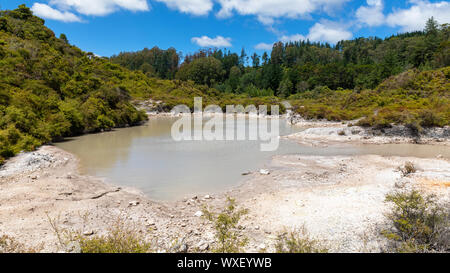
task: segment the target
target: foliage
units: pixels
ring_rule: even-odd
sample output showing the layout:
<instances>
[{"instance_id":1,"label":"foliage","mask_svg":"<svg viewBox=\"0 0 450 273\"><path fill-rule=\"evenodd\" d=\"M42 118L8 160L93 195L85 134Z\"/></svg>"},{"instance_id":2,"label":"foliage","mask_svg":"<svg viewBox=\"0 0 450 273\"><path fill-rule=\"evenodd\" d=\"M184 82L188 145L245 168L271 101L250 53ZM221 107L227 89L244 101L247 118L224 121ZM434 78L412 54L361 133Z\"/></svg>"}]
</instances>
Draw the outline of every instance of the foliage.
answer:
<instances>
[{"instance_id":1,"label":"foliage","mask_svg":"<svg viewBox=\"0 0 450 273\"><path fill-rule=\"evenodd\" d=\"M449 204L445 204L441 205L437 203L435 196L424 196L419 192L414 190L409 192L398 192L386 195L386 201L393 205L392 211L388 215L389 228L383 232L383 235L390 240L389 251L400 252L445 252L450 250L450 208Z\"/></svg>"},{"instance_id":2,"label":"foliage","mask_svg":"<svg viewBox=\"0 0 450 273\"><path fill-rule=\"evenodd\" d=\"M165 67L164 71L170 70L170 77L156 72L161 78L170 78L175 74L178 79L191 80L199 84L206 84L211 87L223 86L219 89L235 93L247 92L247 87L251 85L260 90L274 90L276 94L285 97L313 89L318 86L326 86L332 90L345 89L354 89L358 90L373 89L389 77L414 68L422 71L450 66L449 54L450 46L450 25L439 25L435 18L430 18L425 29L421 31L396 35L385 39L374 37L342 41L334 45L319 42L301 41L274 44L271 54L264 53L261 57L255 53L249 58L243 48L240 55L221 49L203 49L193 54L185 56L183 63L178 69L174 62L169 60L179 60L180 57L173 48L163 51L157 48L131 53L122 53L118 56L113 56L111 60L132 69L139 69L147 73L148 70L157 71L161 64Z\"/></svg>"},{"instance_id":3,"label":"foliage","mask_svg":"<svg viewBox=\"0 0 450 273\"><path fill-rule=\"evenodd\" d=\"M327 253L328 249L325 247L318 241L312 238L307 231L305 227L302 228L294 232L287 232L280 234L277 238L277 242L275 247L277 253Z\"/></svg>"},{"instance_id":4,"label":"foliage","mask_svg":"<svg viewBox=\"0 0 450 273\"><path fill-rule=\"evenodd\" d=\"M409 174L416 173L417 171L416 167L415 167L414 163L410 162L406 162L404 166L403 167L399 167L399 171L404 175L402 176L408 176Z\"/></svg>"},{"instance_id":5,"label":"foliage","mask_svg":"<svg viewBox=\"0 0 450 273\"><path fill-rule=\"evenodd\" d=\"M165 79L173 79L178 68L179 62L179 56L177 52L174 48L170 48L166 50L159 49L158 47L155 47L151 49L146 48L141 51L135 52L123 52L118 55L114 55L109 59L114 63L115 63L132 70L139 70L143 71L146 75L151 76L157 77Z\"/></svg>"},{"instance_id":6,"label":"foliage","mask_svg":"<svg viewBox=\"0 0 450 273\"><path fill-rule=\"evenodd\" d=\"M242 216L248 213L246 209L236 210L236 203L234 199L228 198L227 201L228 203L226 207L220 214L216 215L208 210L206 207L203 210L206 219L212 222L216 231L217 247L212 251L219 253L236 253L240 252L242 247L244 247L247 243L247 238L239 236L241 235L238 228L238 224Z\"/></svg>"},{"instance_id":7,"label":"foliage","mask_svg":"<svg viewBox=\"0 0 450 273\"><path fill-rule=\"evenodd\" d=\"M152 245L146 240L142 234L135 230L127 227L121 223L117 223L108 231L107 235L100 236L96 235L87 237L80 234L75 235L74 240L80 244L82 254L83 253L150 253L152 250Z\"/></svg>"},{"instance_id":8,"label":"foliage","mask_svg":"<svg viewBox=\"0 0 450 273\"><path fill-rule=\"evenodd\" d=\"M325 119L337 121L364 118L357 124L362 126L382 128L389 127L393 124L404 124L418 133L425 127L442 127L450 124L450 67L421 72L417 70L411 70L386 80L375 90L339 90L333 91L326 87L317 87L313 90L290 96L291 103L295 111L308 119Z\"/></svg>"},{"instance_id":9,"label":"foliage","mask_svg":"<svg viewBox=\"0 0 450 273\"><path fill-rule=\"evenodd\" d=\"M39 251L36 249L28 248L24 246L24 245L20 243L14 238L10 236L2 235L4 236L0 236L0 254L3 253L35 253Z\"/></svg>"},{"instance_id":10,"label":"foliage","mask_svg":"<svg viewBox=\"0 0 450 273\"><path fill-rule=\"evenodd\" d=\"M23 150L32 150L40 145L69 136L130 125L135 125L146 119L146 115L136 110L130 103L131 97L129 92L122 87L138 85L141 79L147 78L141 73L132 72L94 56L70 45L65 34L58 39L51 30L45 27L42 19L35 17L24 4L14 11L0 11L1 28L0 36L0 164L6 159Z\"/></svg>"}]
</instances>

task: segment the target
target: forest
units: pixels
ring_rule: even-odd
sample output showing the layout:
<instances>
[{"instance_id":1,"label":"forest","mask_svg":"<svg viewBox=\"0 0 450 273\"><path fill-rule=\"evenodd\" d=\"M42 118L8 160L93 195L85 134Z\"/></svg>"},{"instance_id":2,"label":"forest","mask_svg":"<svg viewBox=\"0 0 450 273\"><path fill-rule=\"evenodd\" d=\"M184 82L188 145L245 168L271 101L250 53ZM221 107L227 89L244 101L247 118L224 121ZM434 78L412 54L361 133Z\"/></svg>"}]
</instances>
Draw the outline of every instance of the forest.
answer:
<instances>
[{"instance_id":1,"label":"forest","mask_svg":"<svg viewBox=\"0 0 450 273\"><path fill-rule=\"evenodd\" d=\"M360 38L331 45L304 41L289 43L275 43L271 54L247 56L245 49L239 54L223 49L206 49L184 56L173 48L163 50L156 47L136 52L121 53L110 58L96 56L71 45L67 35L61 34L59 38L46 26L44 20L33 15L28 7L21 5L16 10L0 10L0 163L22 151L33 150L41 145L71 136L142 124L148 116L134 107L133 100L163 100L163 111L169 111L177 104L185 104L192 107L194 96L203 97L204 105L215 104L224 108L228 104L257 105L272 105L288 99L296 112L309 119L347 120L360 119L358 125L384 127L394 124L406 124L418 131L426 127L450 125L450 26L440 25L431 17L424 31L397 35L385 39L373 38Z\"/></svg>"},{"instance_id":2,"label":"forest","mask_svg":"<svg viewBox=\"0 0 450 273\"><path fill-rule=\"evenodd\" d=\"M133 70L142 70L147 76L168 79L190 80L201 85L206 85L225 93L247 94L251 97L273 95L284 98L320 87L327 87L333 90L340 88L358 90L373 89L389 77L411 69L428 70L450 66L450 26L440 24L430 17L424 31L400 34L384 39L372 37L339 42L335 45L302 41L285 43L279 42L274 45L270 55L265 52L261 57L255 53L248 57L244 49L238 54L225 49L204 49L184 57L173 48L163 50L156 47L136 52L124 52L111 57L111 61ZM181 58L183 62L179 65Z\"/></svg>"}]
</instances>

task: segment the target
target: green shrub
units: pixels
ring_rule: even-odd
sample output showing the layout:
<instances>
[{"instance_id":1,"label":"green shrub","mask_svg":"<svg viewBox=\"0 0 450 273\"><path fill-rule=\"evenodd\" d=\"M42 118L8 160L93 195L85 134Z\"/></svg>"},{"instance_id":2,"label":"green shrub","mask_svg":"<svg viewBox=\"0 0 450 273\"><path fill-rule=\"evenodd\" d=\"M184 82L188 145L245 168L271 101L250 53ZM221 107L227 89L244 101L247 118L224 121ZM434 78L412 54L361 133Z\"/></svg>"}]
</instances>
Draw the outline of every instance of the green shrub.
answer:
<instances>
[{"instance_id":1,"label":"green shrub","mask_svg":"<svg viewBox=\"0 0 450 273\"><path fill-rule=\"evenodd\" d=\"M219 253L236 253L240 252L242 248L247 244L247 238L241 236L240 232L238 228L238 224L242 216L248 213L247 209L236 210L236 203L234 199L228 198L227 200L228 204L224 210L221 213L217 215L210 211L205 207L203 210L206 219L212 222L216 231L216 240L217 246L211 251Z\"/></svg>"},{"instance_id":2,"label":"green shrub","mask_svg":"<svg viewBox=\"0 0 450 273\"><path fill-rule=\"evenodd\" d=\"M311 237L305 227L304 227L294 232L287 232L280 234L277 238L277 242L275 246L277 253L327 253L328 249L319 241L315 239L311 238Z\"/></svg>"},{"instance_id":3,"label":"green shrub","mask_svg":"<svg viewBox=\"0 0 450 273\"><path fill-rule=\"evenodd\" d=\"M148 253L152 252L152 245L144 237L144 236L134 229L125 226L120 224L111 228L106 235L101 236L97 235L87 237L80 234L77 234L73 239L80 244L82 254L83 253Z\"/></svg>"},{"instance_id":4,"label":"green shrub","mask_svg":"<svg viewBox=\"0 0 450 273\"><path fill-rule=\"evenodd\" d=\"M409 192L398 192L386 195L386 202L393 205L392 211L387 215L389 227L381 233L389 240L388 251L397 252L443 252L450 251L450 207L448 203L441 206L436 200L435 196L428 196L424 197L420 192L414 190Z\"/></svg>"}]
</instances>

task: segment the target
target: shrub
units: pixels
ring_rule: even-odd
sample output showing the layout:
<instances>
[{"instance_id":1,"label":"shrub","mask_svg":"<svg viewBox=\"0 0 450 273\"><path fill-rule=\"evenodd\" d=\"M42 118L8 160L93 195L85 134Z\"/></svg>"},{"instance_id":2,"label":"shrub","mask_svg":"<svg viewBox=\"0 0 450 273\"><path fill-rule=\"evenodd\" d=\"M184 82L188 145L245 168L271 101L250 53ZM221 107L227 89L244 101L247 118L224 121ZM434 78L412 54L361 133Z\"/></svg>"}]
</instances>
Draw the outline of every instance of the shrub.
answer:
<instances>
[{"instance_id":1,"label":"shrub","mask_svg":"<svg viewBox=\"0 0 450 273\"><path fill-rule=\"evenodd\" d=\"M47 215L48 220L51 227L57 237L60 247L65 251L70 252L93 253L148 253L152 251L152 246L143 233L132 225L124 220L120 217L114 222L110 226L106 233L102 235L84 235L82 231L63 228L60 227L60 221L59 216L56 218L51 218ZM87 223L88 213L80 216L84 227Z\"/></svg>"},{"instance_id":2,"label":"shrub","mask_svg":"<svg viewBox=\"0 0 450 273\"><path fill-rule=\"evenodd\" d=\"M240 232L237 226L242 216L248 213L246 209L236 210L235 200L229 197L227 200L228 204L224 210L221 213L217 215L210 211L205 207L203 210L206 219L212 222L216 231L217 247L212 250L213 252L220 253L235 253L240 252L242 248L247 244L247 238L240 236Z\"/></svg>"},{"instance_id":3,"label":"shrub","mask_svg":"<svg viewBox=\"0 0 450 273\"><path fill-rule=\"evenodd\" d=\"M441 207L436 201L436 197L432 195L424 197L420 192L414 190L409 192L398 192L386 195L386 202L393 204L392 210L387 217L389 227L381 233L389 240L388 251L397 252L441 252L450 251L450 207L448 203Z\"/></svg>"},{"instance_id":4,"label":"shrub","mask_svg":"<svg viewBox=\"0 0 450 273\"><path fill-rule=\"evenodd\" d=\"M403 176L408 176L410 174L416 173L417 171L416 167L415 167L414 163L410 162L406 162L404 166L403 167L399 167L398 170L402 172Z\"/></svg>"},{"instance_id":5,"label":"shrub","mask_svg":"<svg viewBox=\"0 0 450 273\"><path fill-rule=\"evenodd\" d=\"M150 253L152 250L152 245L146 240L144 236L134 229L126 226L122 223L118 223L110 229L106 235L98 235L86 237L79 233L75 235L74 240L79 243L82 253Z\"/></svg>"},{"instance_id":6,"label":"shrub","mask_svg":"<svg viewBox=\"0 0 450 273\"><path fill-rule=\"evenodd\" d=\"M322 245L319 241L312 238L311 237L305 227L302 228L294 232L284 233L277 236L277 242L275 247L277 253L327 253L328 249Z\"/></svg>"},{"instance_id":7,"label":"shrub","mask_svg":"<svg viewBox=\"0 0 450 273\"><path fill-rule=\"evenodd\" d=\"M39 251L37 249L29 248L25 247L24 245L20 243L14 238L10 236L2 235L4 236L0 236L0 253L35 253Z\"/></svg>"}]
</instances>

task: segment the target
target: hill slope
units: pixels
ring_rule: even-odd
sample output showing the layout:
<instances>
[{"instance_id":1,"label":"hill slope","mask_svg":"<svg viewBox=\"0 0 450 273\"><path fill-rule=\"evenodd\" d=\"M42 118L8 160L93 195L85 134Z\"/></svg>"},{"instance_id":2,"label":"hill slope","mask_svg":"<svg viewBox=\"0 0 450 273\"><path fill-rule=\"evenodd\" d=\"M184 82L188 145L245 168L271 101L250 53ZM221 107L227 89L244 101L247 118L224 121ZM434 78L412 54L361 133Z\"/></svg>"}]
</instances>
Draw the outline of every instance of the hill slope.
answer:
<instances>
[{"instance_id":1,"label":"hill slope","mask_svg":"<svg viewBox=\"0 0 450 273\"><path fill-rule=\"evenodd\" d=\"M64 36L58 39L51 30L45 27L43 19L33 16L28 8L23 5L12 11L2 11L0 17L0 162L22 150L30 150L44 143L66 136L109 129L115 127L137 124L146 119L146 115L136 110L130 103L131 96L125 86L138 85L143 75L139 73L134 73L96 57L68 44Z\"/></svg>"}]
</instances>

